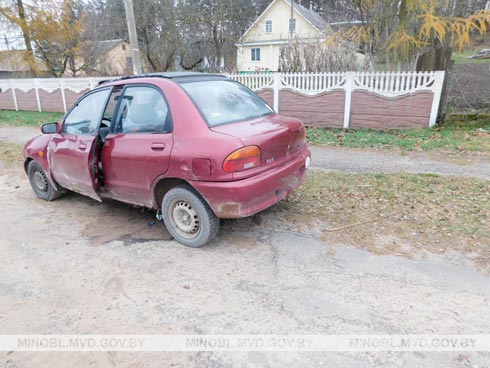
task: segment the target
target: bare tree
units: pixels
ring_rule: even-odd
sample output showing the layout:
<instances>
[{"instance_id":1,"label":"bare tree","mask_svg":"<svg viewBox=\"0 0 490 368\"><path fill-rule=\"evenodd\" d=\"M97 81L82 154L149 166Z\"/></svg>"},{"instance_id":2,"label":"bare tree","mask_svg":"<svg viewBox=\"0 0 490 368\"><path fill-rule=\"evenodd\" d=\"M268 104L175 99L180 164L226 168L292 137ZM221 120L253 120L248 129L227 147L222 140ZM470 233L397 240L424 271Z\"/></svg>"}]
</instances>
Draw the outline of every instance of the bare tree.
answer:
<instances>
[{"instance_id":1,"label":"bare tree","mask_svg":"<svg viewBox=\"0 0 490 368\"><path fill-rule=\"evenodd\" d=\"M319 40L313 43L312 41L306 42L297 38L292 41L290 46L288 45L281 48L279 62L279 70L285 72L323 72L364 71L370 69L371 65L371 60L367 57L359 53L353 43L340 39L336 43L322 44Z\"/></svg>"},{"instance_id":2,"label":"bare tree","mask_svg":"<svg viewBox=\"0 0 490 368\"><path fill-rule=\"evenodd\" d=\"M236 60L236 52L235 43L250 25L258 15L257 6L264 7L263 1L235 0L180 0L179 6L183 27L186 31L186 35L182 35L186 44L199 42L202 57L208 60L210 69L217 72L221 72L221 60L223 57L227 60L227 64L232 67Z\"/></svg>"},{"instance_id":3,"label":"bare tree","mask_svg":"<svg viewBox=\"0 0 490 368\"><path fill-rule=\"evenodd\" d=\"M152 71L165 71L174 67L175 60L181 45L181 40L177 30L175 5L172 0L147 0L135 2L135 11L139 42L146 60L148 68Z\"/></svg>"}]
</instances>

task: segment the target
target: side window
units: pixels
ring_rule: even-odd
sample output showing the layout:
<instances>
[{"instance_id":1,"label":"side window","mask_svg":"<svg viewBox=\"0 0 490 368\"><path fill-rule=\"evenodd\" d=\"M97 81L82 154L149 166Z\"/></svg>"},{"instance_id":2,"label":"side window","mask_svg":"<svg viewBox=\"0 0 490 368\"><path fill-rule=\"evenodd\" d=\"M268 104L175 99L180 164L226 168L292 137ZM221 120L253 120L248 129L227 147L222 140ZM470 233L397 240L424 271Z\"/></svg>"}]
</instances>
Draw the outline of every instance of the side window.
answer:
<instances>
[{"instance_id":1,"label":"side window","mask_svg":"<svg viewBox=\"0 0 490 368\"><path fill-rule=\"evenodd\" d=\"M125 90L121 103L115 129L115 133L168 133L171 129L171 115L167 104L161 93L155 88L143 86L129 86Z\"/></svg>"},{"instance_id":2,"label":"side window","mask_svg":"<svg viewBox=\"0 0 490 368\"><path fill-rule=\"evenodd\" d=\"M111 91L110 88L92 93L81 100L71 111L65 119L62 129L62 133L80 135L94 135L95 133L108 97Z\"/></svg>"},{"instance_id":3,"label":"side window","mask_svg":"<svg viewBox=\"0 0 490 368\"><path fill-rule=\"evenodd\" d=\"M104 112L102 120L102 125L105 126L109 127L112 120L113 116L116 112L115 110L117 106L120 96L123 90L123 86L116 86L113 90L110 97Z\"/></svg>"}]
</instances>

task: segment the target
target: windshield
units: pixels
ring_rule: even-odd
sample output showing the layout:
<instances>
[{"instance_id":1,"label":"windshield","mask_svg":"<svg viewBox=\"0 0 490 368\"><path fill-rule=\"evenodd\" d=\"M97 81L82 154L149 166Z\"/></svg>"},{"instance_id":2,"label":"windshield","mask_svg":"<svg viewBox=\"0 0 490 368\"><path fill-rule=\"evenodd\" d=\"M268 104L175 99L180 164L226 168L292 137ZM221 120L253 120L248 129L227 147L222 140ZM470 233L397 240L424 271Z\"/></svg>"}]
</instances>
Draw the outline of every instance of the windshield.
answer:
<instances>
[{"instance_id":1,"label":"windshield","mask_svg":"<svg viewBox=\"0 0 490 368\"><path fill-rule=\"evenodd\" d=\"M240 84L230 80L217 80L211 81L202 81L183 83L180 86L186 91L200 111L209 126L215 126L260 117L274 112L266 103L248 88Z\"/></svg>"}]
</instances>

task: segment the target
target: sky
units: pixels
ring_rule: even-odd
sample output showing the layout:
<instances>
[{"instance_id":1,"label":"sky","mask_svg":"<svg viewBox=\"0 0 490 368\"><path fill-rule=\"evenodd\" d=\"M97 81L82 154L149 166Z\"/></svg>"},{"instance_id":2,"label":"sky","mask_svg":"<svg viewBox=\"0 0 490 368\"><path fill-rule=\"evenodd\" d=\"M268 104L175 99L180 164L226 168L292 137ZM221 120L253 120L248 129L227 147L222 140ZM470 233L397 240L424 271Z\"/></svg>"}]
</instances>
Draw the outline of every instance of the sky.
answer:
<instances>
[{"instance_id":1,"label":"sky","mask_svg":"<svg viewBox=\"0 0 490 368\"><path fill-rule=\"evenodd\" d=\"M22 35L20 31L18 32L10 30L2 24L0 24L0 33L1 37L0 42L0 51L7 50L20 49L24 49L25 45L23 41Z\"/></svg>"},{"instance_id":2,"label":"sky","mask_svg":"<svg viewBox=\"0 0 490 368\"><path fill-rule=\"evenodd\" d=\"M22 34L20 30L17 26L13 25L4 18L0 16L0 50L15 49L24 49L25 45L23 41Z\"/></svg>"}]
</instances>

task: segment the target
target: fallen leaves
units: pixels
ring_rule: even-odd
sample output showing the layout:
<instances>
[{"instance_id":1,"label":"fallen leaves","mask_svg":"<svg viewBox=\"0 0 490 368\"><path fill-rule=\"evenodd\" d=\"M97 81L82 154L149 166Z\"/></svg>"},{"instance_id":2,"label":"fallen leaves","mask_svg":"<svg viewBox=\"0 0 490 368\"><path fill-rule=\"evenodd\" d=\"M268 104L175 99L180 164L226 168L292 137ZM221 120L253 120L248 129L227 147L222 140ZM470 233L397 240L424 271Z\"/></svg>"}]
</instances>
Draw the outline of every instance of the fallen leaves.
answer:
<instances>
[{"instance_id":1,"label":"fallen leaves","mask_svg":"<svg viewBox=\"0 0 490 368\"><path fill-rule=\"evenodd\" d=\"M490 228L483 225L490 223L490 182L471 178L439 176L430 174L415 175L411 174L352 174L330 173L318 170L311 170L310 175L304 185L287 199L270 209L279 220L300 230L317 225L323 233L322 239L331 244L349 244L381 253L384 248L379 245L385 243L384 239L391 239L385 253L401 253L406 254L408 249L414 252L421 251L440 253L442 249L447 250L454 249L467 252L479 252L486 255L490 254Z\"/></svg>"}]
</instances>

